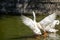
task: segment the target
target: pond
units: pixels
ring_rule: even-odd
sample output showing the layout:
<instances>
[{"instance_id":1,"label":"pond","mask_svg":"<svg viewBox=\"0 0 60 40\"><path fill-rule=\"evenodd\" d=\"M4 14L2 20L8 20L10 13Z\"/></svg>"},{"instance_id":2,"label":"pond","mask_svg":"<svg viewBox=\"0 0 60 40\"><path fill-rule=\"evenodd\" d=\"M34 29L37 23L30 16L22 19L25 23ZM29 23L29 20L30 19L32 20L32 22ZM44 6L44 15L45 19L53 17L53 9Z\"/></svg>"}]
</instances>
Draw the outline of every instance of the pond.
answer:
<instances>
[{"instance_id":1,"label":"pond","mask_svg":"<svg viewBox=\"0 0 60 40\"><path fill-rule=\"evenodd\" d=\"M22 23L20 16L5 16L7 15L0 17L0 39L3 40L36 40L36 39L32 37L33 33L27 26ZM59 25L55 27L59 30L56 34L50 33L48 37L46 38L40 37L40 40L60 40L60 25ZM37 16L37 21L38 21L42 20L45 16ZM29 16L29 17L33 18L30 16ZM59 20L60 18L60 17L58 18Z\"/></svg>"}]
</instances>

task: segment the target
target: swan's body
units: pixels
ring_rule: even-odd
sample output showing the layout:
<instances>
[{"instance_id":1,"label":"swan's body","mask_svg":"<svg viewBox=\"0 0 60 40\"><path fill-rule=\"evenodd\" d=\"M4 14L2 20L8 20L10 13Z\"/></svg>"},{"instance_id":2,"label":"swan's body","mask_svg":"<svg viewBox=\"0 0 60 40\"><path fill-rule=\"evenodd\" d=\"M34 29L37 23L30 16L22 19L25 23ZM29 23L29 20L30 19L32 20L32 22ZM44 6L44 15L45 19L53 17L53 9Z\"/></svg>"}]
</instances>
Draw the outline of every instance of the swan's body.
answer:
<instances>
[{"instance_id":1,"label":"swan's body","mask_svg":"<svg viewBox=\"0 0 60 40\"><path fill-rule=\"evenodd\" d=\"M54 33L58 31L59 30L55 29L55 26L58 25L59 25L60 21L59 23L59 20L54 20L53 22L46 26L45 30L49 32L54 32Z\"/></svg>"},{"instance_id":2,"label":"swan's body","mask_svg":"<svg viewBox=\"0 0 60 40\"><path fill-rule=\"evenodd\" d=\"M37 26L38 26L36 20L35 13L33 11L34 20L31 19L27 17L22 15L21 17L24 24L28 26L35 34L40 35L42 34L40 30Z\"/></svg>"}]
</instances>

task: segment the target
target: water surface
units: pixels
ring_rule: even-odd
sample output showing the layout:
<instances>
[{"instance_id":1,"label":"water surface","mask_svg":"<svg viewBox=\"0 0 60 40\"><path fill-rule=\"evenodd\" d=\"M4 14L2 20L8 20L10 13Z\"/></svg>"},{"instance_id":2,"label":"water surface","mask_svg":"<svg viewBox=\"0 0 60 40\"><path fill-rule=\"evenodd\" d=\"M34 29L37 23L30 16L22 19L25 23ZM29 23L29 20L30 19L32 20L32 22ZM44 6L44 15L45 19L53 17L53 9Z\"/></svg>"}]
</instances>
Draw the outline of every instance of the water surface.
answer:
<instances>
[{"instance_id":1,"label":"water surface","mask_svg":"<svg viewBox=\"0 0 60 40\"><path fill-rule=\"evenodd\" d=\"M20 16L3 16L1 17L0 18L0 36L1 40L35 40L35 37L34 39L32 35L34 34L33 33L27 26L23 24L20 18ZM59 30L55 35L51 34L49 34L50 36L49 36L45 39L42 37L40 37L40 40L56 40L60 40L60 30L60 25L56 26L57 30L58 28ZM46 16L40 16L38 17L37 15L37 21L39 21L45 17ZM29 16L29 17L33 18L30 16ZM60 17L58 18L59 20L60 18ZM52 35L53 36L51 36L51 35Z\"/></svg>"}]
</instances>

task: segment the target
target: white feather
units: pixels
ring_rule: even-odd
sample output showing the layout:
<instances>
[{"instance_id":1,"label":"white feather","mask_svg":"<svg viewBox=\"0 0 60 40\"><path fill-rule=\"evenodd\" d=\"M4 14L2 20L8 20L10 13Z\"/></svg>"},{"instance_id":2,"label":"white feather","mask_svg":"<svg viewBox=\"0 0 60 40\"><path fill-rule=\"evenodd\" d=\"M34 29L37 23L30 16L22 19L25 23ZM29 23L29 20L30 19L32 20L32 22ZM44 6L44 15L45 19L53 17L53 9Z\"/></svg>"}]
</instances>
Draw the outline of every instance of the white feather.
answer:
<instances>
[{"instance_id":1,"label":"white feather","mask_svg":"<svg viewBox=\"0 0 60 40\"><path fill-rule=\"evenodd\" d=\"M21 16L21 18L23 22L25 25L33 27L34 25L34 24L33 20L25 16Z\"/></svg>"},{"instance_id":2,"label":"white feather","mask_svg":"<svg viewBox=\"0 0 60 40\"><path fill-rule=\"evenodd\" d=\"M52 22L54 22L52 21L56 19L56 13L54 13L46 17L38 23L43 24L41 25L45 26L51 23Z\"/></svg>"}]
</instances>

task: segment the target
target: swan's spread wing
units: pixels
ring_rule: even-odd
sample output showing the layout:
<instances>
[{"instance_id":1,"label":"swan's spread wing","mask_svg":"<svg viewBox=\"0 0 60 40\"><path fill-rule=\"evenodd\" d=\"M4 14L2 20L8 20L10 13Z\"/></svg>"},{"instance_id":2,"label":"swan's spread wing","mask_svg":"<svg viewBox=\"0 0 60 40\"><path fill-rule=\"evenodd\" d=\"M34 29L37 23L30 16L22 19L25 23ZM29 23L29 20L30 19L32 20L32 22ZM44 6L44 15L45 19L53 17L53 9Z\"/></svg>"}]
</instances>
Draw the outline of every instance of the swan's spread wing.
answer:
<instances>
[{"instance_id":1,"label":"swan's spread wing","mask_svg":"<svg viewBox=\"0 0 60 40\"><path fill-rule=\"evenodd\" d=\"M56 19L56 14L54 13L46 17L42 20L39 22L41 24L45 26L51 23L52 22L54 22L52 21Z\"/></svg>"},{"instance_id":2,"label":"swan's spread wing","mask_svg":"<svg viewBox=\"0 0 60 40\"><path fill-rule=\"evenodd\" d=\"M40 29L36 26L35 27L35 22L31 19L25 16L21 16L21 18L24 24L28 26L35 34L41 34L41 33Z\"/></svg>"},{"instance_id":3,"label":"swan's spread wing","mask_svg":"<svg viewBox=\"0 0 60 40\"><path fill-rule=\"evenodd\" d=\"M21 18L24 24L30 27L34 27L34 23L33 20L25 16L21 16Z\"/></svg>"}]
</instances>

